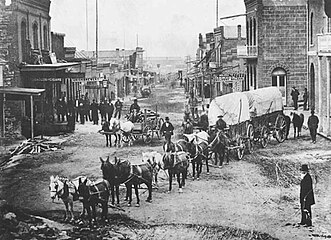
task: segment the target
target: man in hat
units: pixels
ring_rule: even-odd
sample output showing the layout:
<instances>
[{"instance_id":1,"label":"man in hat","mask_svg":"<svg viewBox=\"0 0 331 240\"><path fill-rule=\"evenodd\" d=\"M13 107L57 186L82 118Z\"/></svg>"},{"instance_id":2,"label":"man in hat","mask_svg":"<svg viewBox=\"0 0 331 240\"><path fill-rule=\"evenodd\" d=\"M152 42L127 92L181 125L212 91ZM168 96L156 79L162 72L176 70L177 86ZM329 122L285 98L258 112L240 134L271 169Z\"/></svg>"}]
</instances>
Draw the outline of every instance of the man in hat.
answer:
<instances>
[{"instance_id":1,"label":"man in hat","mask_svg":"<svg viewBox=\"0 0 331 240\"><path fill-rule=\"evenodd\" d=\"M317 116L315 114L314 116L314 111L312 108L311 112L311 116L309 116L308 121L308 126L310 133L312 141L312 143L316 143L316 137L318 126L319 120Z\"/></svg>"},{"instance_id":2,"label":"man in hat","mask_svg":"<svg viewBox=\"0 0 331 240\"><path fill-rule=\"evenodd\" d=\"M218 116L218 119L216 123L216 129L223 131L227 128L226 122L223 120L223 116L222 114Z\"/></svg>"},{"instance_id":3,"label":"man in hat","mask_svg":"<svg viewBox=\"0 0 331 240\"><path fill-rule=\"evenodd\" d=\"M313 187L311 175L310 176L308 166L307 164L303 164L300 169L301 173L300 191L300 195L301 215L301 220L300 224L303 225L308 226L312 226L312 217L311 206L316 203L315 202L313 190Z\"/></svg>"},{"instance_id":4,"label":"man in hat","mask_svg":"<svg viewBox=\"0 0 331 240\"><path fill-rule=\"evenodd\" d=\"M173 134L174 128L172 124L170 123L168 115L166 118L165 116L165 121L162 125L160 131L163 136L165 136L165 141L169 143L171 141L171 137Z\"/></svg>"},{"instance_id":5,"label":"man in hat","mask_svg":"<svg viewBox=\"0 0 331 240\"><path fill-rule=\"evenodd\" d=\"M134 101L132 105L131 103L130 109L131 119L132 122L136 122L138 113L140 112L140 105L139 107L137 98L133 98L135 99L132 101Z\"/></svg>"},{"instance_id":6,"label":"man in hat","mask_svg":"<svg viewBox=\"0 0 331 240\"><path fill-rule=\"evenodd\" d=\"M115 111L114 118L118 117L119 120L121 117L121 113L123 105L120 99L118 98L116 102L115 103Z\"/></svg>"},{"instance_id":7,"label":"man in hat","mask_svg":"<svg viewBox=\"0 0 331 240\"><path fill-rule=\"evenodd\" d=\"M298 108L298 100L299 92L294 85L292 88L291 94L294 106L294 110L297 110Z\"/></svg>"}]
</instances>

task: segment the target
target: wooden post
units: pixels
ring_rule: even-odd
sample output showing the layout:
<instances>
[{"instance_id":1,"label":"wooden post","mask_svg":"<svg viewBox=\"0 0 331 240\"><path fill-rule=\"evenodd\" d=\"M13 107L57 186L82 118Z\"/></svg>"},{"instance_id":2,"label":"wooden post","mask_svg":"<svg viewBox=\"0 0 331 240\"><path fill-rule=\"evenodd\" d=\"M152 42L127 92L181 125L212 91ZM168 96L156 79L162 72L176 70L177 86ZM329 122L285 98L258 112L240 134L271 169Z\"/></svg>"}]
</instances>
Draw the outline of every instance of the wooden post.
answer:
<instances>
[{"instance_id":1,"label":"wooden post","mask_svg":"<svg viewBox=\"0 0 331 240\"><path fill-rule=\"evenodd\" d=\"M3 134L2 137L5 138L5 109L6 95L7 94L3 93L3 97L2 108L2 117L3 115L2 123L3 127L2 125L3 129L2 134Z\"/></svg>"},{"instance_id":2,"label":"wooden post","mask_svg":"<svg viewBox=\"0 0 331 240\"><path fill-rule=\"evenodd\" d=\"M31 120L31 139L34 139L34 116L33 101L33 95L30 95L30 106L31 114L30 112Z\"/></svg>"}]
</instances>

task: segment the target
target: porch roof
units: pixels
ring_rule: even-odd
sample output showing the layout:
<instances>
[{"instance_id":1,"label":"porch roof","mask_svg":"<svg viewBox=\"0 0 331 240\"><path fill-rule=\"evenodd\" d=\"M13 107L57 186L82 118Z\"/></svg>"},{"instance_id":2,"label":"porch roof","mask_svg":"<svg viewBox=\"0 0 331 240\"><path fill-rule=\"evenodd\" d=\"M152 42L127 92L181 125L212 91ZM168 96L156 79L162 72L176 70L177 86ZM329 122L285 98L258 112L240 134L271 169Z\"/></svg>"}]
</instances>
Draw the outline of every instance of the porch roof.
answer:
<instances>
[{"instance_id":1,"label":"porch roof","mask_svg":"<svg viewBox=\"0 0 331 240\"><path fill-rule=\"evenodd\" d=\"M41 72L54 71L63 70L69 67L70 67L81 64L78 62L68 62L66 63L45 64L37 65L30 64L22 65L21 67L21 71L24 72Z\"/></svg>"},{"instance_id":2,"label":"porch roof","mask_svg":"<svg viewBox=\"0 0 331 240\"><path fill-rule=\"evenodd\" d=\"M10 87L0 87L0 94L4 94L19 95L33 95L37 96L41 94L41 93L45 91L45 89L40 89L28 88Z\"/></svg>"}]
</instances>

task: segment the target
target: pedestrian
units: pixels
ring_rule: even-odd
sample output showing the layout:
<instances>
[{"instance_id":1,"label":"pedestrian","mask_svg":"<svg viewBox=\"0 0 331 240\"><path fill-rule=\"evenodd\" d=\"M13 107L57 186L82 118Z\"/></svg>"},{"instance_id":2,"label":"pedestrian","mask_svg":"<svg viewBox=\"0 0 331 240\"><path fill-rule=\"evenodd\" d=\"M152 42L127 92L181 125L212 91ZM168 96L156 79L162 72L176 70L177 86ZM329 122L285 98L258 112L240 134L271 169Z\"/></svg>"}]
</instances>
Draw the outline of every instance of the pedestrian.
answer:
<instances>
[{"instance_id":1,"label":"pedestrian","mask_svg":"<svg viewBox=\"0 0 331 240\"><path fill-rule=\"evenodd\" d=\"M308 93L307 88L304 88L303 99L303 110L308 110L307 104L308 102L308 97L309 97Z\"/></svg>"},{"instance_id":2,"label":"pedestrian","mask_svg":"<svg viewBox=\"0 0 331 240\"><path fill-rule=\"evenodd\" d=\"M109 99L109 101L105 100L105 113L106 117L105 115L106 121L108 118L108 121L110 121L113 115L114 110L114 106L111 102Z\"/></svg>"},{"instance_id":3,"label":"pedestrian","mask_svg":"<svg viewBox=\"0 0 331 240\"><path fill-rule=\"evenodd\" d=\"M292 88L291 94L294 106L294 110L297 110L298 108L298 100L299 92L294 85Z\"/></svg>"},{"instance_id":4,"label":"pedestrian","mask_svg":"<svg viewBox=\"0 0 331 240\"><path fill-rule=\"evenodd\" d=\"M91 107L90 105L91 110L91 114L93 123L94 125L98 125L99 116L98 113L99 109L98 102L97 104L94 98L92 101Z\"/></svg>"},{"instance_id":5,"label":"pedestrian","mask_svg":"<svg viewBox=\"0 0 331 240\"><path fill-rule=\"evenodd\" d=\"M101 121L103 122L106 121L106 107L104 101L101 101L100 106L99 104L99 109L101 117Z\"/></svg>"},{"instance_id":6,"label":"pedestrian","mask_svg":"<svg viewBox=\"0 0 331 240\"><path fill-rule=\"evenodd\" d=\"M185 118L185 117L184 115L184 120L182 124L183 129L183 133L186 134L192 134L193 132L193 124L191 122L190 118Z\"/></svg>"},{"instance_id":7,"label":"pedestrian","mask_svg":"<svg viewBox=\"0 0 331 240\"><path fill-rule=\"evenodd\" d=\"M115 103L115 109L114 118L118 117L119 120L121 117L121 113L123 105L120 99L118 98L116 102Z\"/></svg>"},{"instance_id":8,"label":"pedestrian","mask_svg":"<svg viewBox=\"0 0 331 240\"><path fill-rule=\"evenodd\" d=\"M85 108L84 103L85 103L84 99L84 95L82 95L78 102L78 110L80 121L81 124L85 124Z\"/></svg>"},{"instance_id":9,"label":"pedestrian","mask_svg":"<svg viewBox=\"0 0 331 240\"><path fill-rule=\"evenodd\" d=\"M312 142L312 143L316 143L316 138L317 132L319 121L318 117L315 115L313 114L315 113L313 109L311 111L311 116L309 116L307 124L309 129Z\"/></svg>"},{"instance_id":10,"label":"pedestrian","mask_svg":"<svg viewBox=\"0 0 331 240\"><path fill-rule=\"evenodd\" d=\"M165 139L167 143L170 143L171 141L171 137L173 134L174 128L172 124L170 123L168 115L166 118L165 116L165 121L162 125L160 131L163 136L165 136Z\"/></svg>"},{"instance_id":11,"label":"pedestrian","mask_svg":"<svg viewBox=\"0 0 331 240\"><path fill-rule=\"evenodd\" d=\"M64 121L63 110L63 103L61 98L60 98L56 101L55 106L55 107L57 115L57 121L59 122L63 121L62 122Z\"/></svg>"},{"instance_id":12,"label":"pedestrian","mask_svg":"<svg viewBox=\"0 0 331 240\"><path fill-rule=\"evenodd\" d=\"M201 115L199 119L199 120L198 124L201 129L202 130L207 132L208 130L209 125L208 116L206 112L204 111Z\"/></svg>"},{"instance_id":13,"label":"pedestrian","mask_svg":"<svg viewBox=\"0 0 331 240\"><path fill-rule=\"evenodd\" d=\"M300 191L300 195L301 215L301 220L300 225L304 225L308 227L313 225L312 224L312 215L311 206L315 204L312 179L310 174L309 173L308 165L307 164L303 164L300 169L301 173Z\"/></svg>"},{"instance_id":14,"label":"pedestrian","mask_svg":"<svg viewBox=\"0 0 331 240\"><path fill-rule=\"evenodd\" d=\"M90 101L89 101L87 93L85 94L84 103L84 110L85 120L88 121L92 121L90 113Z\"/></svg>"},{"instance_id":15,"label":"pedestrian","mask_svg":"<svg viewBox=\"0 0 331 240\"><path fill-rule=\"evenodd\" d=\"M216 129L221 130L219 131L224 131L227 127L227 125L225 121L223 120L223 116L222 114L218 116L219 119L217 120L216 125Z\"/></svg>"},{"instance_id":16,"label":"pedestrian","mask_svg":"<svg viewBox=\"0 0 331 240\"><path fill-rule=\"evenodd\" d=\"M140 110L140 105L139 107L137 98L134 98L134 100L133 104L131 104L130 108L129 112L130 110L130 116L131 114L130 118L132 122L136 122L137 121Z\"/></svg>"}]
</instances>

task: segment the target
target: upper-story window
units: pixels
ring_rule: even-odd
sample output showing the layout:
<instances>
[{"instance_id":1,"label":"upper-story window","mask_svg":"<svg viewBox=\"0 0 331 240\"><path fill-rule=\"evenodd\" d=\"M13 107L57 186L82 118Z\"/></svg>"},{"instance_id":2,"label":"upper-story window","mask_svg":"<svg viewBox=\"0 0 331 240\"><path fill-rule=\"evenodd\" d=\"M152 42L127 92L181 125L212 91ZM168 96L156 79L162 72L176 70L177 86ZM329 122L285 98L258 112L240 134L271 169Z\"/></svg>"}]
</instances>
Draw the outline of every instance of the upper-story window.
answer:
<instances>
[{"instance_id":1,"label":"upper-story window","mask_svg":"<svg viewBox=\"0 0 331 240\"><path fill-rule=\"evenodd\" d=\"M38 32L38 27L37 23L34 23L33 26L33 48L35 49L39 49L39 45Z\"/></svg>"},{"instance_id":2,"label":"upper-story window","mask_svg":"<svg viewBox=\"0 0 331 240\"><path fill-rule=\"evenodd\" d=\"M249 32L249 27L250 29L249 21L247 21L246 24L246 29L247 39L246 40L248 46L249 44L249 37L250 39Z\"/></svg>"},{"instance_id":3,"label":"upper-story window","mask_svg":"<svg viewBox=\"0 0 331 240\"><path fill-rule=\"evenodd\" d=\"M44 47L43 45L44 50L48 50L48 29L46 25L44 25L43 30L43 41Z\"/></svg>"},{"instance_id":4,"label":"upper-story window","mask_svg":"<svg viewBox=\"0 0 331 240\"><path fill-rule=\"evenodd\" d=\"M21 23L21 45L22 57L23 59L21 60L25 61L26 49L27 32L27 28L26 23L27 22L23 21Z\"/></svg>"},{"instance_id":5,"label":"upper-story window","mask_svg":"<svg viewBox=\"0 0 331 240\"><path fill-rule=\"evenodd\" d=\"M327 27L326 30L327 28L327 33L331 33L331 18L327 18Z\"/></svg>"},{"instance_id":6,"label":"upper-story window","mask_svg":"<svg viewBox=\"0 0 331 240\"><path fill-rule=\"evenodd\" d=\"M257 35L256 24L256 20L254 17L253 22L253 45L256 46L256 39Z\"/></svg>"},{"instance_id":7,"label":"upper-story window","mask_svg":"<svg viewBox=\"0 0 331 240\"><path fill-rule=\"evenodd\" d=\"M310 22L310 43L312 46L314 42L313 41L313 19L314 21L313 17L314 17L313 13L311 13Z\"/></svg>"}]
</instances>

